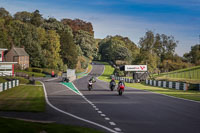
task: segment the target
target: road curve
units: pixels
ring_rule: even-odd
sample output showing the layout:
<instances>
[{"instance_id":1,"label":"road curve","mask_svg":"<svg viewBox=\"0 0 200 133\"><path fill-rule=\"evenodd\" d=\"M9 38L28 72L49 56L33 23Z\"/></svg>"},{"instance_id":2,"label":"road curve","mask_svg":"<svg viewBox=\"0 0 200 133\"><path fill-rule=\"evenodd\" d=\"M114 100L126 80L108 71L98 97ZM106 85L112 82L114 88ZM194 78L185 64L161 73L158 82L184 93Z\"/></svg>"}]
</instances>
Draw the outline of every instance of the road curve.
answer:
<instances>
[{"instance_id":1,"label":"road curve","mask_svg":"<svg viewBox=\"0 0 200 133\"><path fill-rule=\"evenodd\" d=\"M106 116L102 116L102 117L111 119L105 121L105 125L108 122L113 129L119 129L123 132L128 133L189 133L187 132L196 133L200 133L200 104L198 103L172 98L165 96L145 91L127 87L124 92L123 96L118 96L116 90L112 92L108 87L108 83L99 80L94 84L94 88L91 92L87 90L87 82L91 76L99 76L102 72L105 66L101 65L93 65L93 68L90 74L87 76L78 80L74 81L75 85L83 95L97 107ZM93 119L94 121L99 119L98 117Z\"/></svg>"}]
</instances>

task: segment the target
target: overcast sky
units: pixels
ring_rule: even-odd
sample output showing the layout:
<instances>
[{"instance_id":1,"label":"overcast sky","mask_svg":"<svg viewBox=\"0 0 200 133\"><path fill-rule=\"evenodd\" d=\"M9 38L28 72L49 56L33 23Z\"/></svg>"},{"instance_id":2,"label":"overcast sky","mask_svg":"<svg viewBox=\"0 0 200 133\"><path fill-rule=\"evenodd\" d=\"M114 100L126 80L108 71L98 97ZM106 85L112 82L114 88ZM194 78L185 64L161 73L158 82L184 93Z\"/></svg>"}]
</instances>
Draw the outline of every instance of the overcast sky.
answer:
<instances>
[{"instance_id":1,"label":"overcast sky","mask_svg":"<svg viewBox=\"0 0 200 133\"><path fill-rule=\"evenodd\" d=\"M140 38L144 36L147 30L151 30L155 33L165 34L169 36L171 35L175 37L175 40L179 41L178 45L176 49L176 53L181 56L185 53L190 51L191 47L192 46L199 43L200 27L200 0L0 0L0 7L3 7L7 10L13 15L15 13L19 11L27 11L32 12L38 9L44 18L53 17L59 20L63 18L70 18L72 19L79 18L92 23L94 30L95 34L95 38L99 38L103 39L108 35L120 35L129 37L132 41L138 44Z\"/></svg>"}]
</instances>

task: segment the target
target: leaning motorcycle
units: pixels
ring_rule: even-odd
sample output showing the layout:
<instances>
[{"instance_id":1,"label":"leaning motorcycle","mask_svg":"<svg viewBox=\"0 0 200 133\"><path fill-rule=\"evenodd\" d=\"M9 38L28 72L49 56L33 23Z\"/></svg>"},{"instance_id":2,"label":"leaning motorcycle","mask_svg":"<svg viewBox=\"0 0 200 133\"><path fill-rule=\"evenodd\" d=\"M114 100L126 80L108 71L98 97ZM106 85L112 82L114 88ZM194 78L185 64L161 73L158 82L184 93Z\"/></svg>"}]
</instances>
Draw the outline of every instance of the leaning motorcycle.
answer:
<instances>
[{"instance_id":1,"label":"leaning motorcycle","mask_svg":"<svg viewBox=\"0 0 200 133\"><path fill-rule=\"evenodd\" d=\"M122 95L122 94L124 91L125 86L123 85L119 85L118 88L118 94L121 95Z\"/></svg>"},{"instance_id":2,"label":"leaning motorcycle","mask_svg":"<svg viewBox=\"0 0 200 133\"><path fill-rule=\"evenodd\" d=\"M91 81L89 81L88 86L88 90L91 91L93 82Z\"/></svg>"}]
</instances>

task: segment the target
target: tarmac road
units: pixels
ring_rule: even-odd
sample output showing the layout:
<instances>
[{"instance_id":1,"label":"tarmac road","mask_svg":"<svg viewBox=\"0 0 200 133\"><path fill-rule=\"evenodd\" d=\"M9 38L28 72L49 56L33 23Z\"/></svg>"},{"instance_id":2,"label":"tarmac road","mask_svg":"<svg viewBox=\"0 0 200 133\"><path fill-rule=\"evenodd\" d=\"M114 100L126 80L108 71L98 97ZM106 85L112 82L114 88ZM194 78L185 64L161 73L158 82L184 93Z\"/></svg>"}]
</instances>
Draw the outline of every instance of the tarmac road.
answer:
<instances>
[{"instance_id":1,"label":"tarmac road","mask_svg":"<svg viewBox=\"0 0 200 133\"><path fill-rule=\"evenodd\" d=\"M61 79L52 80L45 82L46 79L41 79L44 84L46 89L49 102L55 107L65 112L70 113L83 119L94 123L90 123L86 122L62 113L47 105L46 112L42 113L26 113L22 112L21 114L17 112L0 112L0 116L10 116L17 117L23 114L21 118L26 118L49 121L54 121L58 123L76 125L95 128L104 132L112 132L137 133L200 133L200 103L193 102L169 97L145 91L126 87L124 92L122 96L118 96L116 89L113 91L109 91L109 84L105 82L98 80L94 83L92 91L88 91L87 86L88 81L91 76L95 76L96 77L100 76L104 69L104 65L93 65L93 69L89 75L82 78L74 81L74 84L83 95L78 95L68 88L60 83ZM95 123L100 124L97 126L94 124Z\"/></svg>"},{"instance_id":2,"label":"tarmac road","mask_svg":"<svg viewBox=\"0 0 200 133\"><path fill-rule=\"evenodd\" d=\"M88 77L85 77L74 82L76 86L82 93L86 97L104 113L110 120L116 124L113 128L118 127L122 132L129 133L200 133L200 103L197 103L169 97L145 91L135 89L131 88L125 88L125 92L122 96L118 96L117 91L113 91L113 92L109 90L109 84L98 80L94 85L94 89L92 91L88 91L86 81L88 81L91 76L97 75L97 76L101 74L103 70L103 65L93 65L93 69Z\"/></svg>"}]
</instances>

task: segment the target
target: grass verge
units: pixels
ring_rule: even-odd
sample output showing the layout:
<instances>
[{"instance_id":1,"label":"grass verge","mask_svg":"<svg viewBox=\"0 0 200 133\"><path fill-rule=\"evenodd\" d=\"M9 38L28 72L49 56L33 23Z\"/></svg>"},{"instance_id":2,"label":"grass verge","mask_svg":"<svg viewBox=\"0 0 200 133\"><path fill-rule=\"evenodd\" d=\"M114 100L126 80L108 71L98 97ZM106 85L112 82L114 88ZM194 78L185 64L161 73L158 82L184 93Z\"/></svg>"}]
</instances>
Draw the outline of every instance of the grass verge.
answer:
<instances>
[{"instance_id":1,"label":"grass verge","mask_svg":"<svg viewBox=\"0 0 200 133\"><path fill-rule=\"evenodd\" d=\"M11 89L4 91L0 93L0 110L5 111L27 111L36 112L40 112L45 110L45 102L43 88L42 86L23 85L22 85L15 87Z\"/></svg>"},{"instance_id":2,"label":"grass verge","mask_svg":"<svg viewBox=\"0 0 200 133\"><path fill-rule=\"evenodd\" d=\"M181 98L187 99L191 100L200 101L200 92L198 91L186 91L171 89L167 88L163 88L150 86L140 83L126 83L126 86L138 89L150 91L158 93L167 95L176 97ZM106 63L104 72L99 78L99 79L107 82L110 82L111 78L110 80L110 75L112 75L114 70L114 68L108 64L107 65Z\"/></svg>"},{"instance_id":3,"label":"grass verge","mask_svg":"<svg viewBox=\"0 0 200 133\"><path fill-rule=\"evenodd\" d=\"M75 74L77 75L77 79L81 78L82 77L87 75L92 69L92 66L93 65L89 64L87 70L87 71Z\"/></svg>"},{"instance_id":4,"label":"grass verge","mask_svg":"<svg viewBox=\"0 0 200 133\"><path fill-rule=\"evenodd\" d=\"M30 122L19 120L3 118L0 118L0 131L3 133L100 133L102 132L93 129L76 126L65 125L52 123L48 124L38 123L34 122Z\"/></svg>"},{"instance_id":5,"label":"grass verge","mask_svg":"<svg viewBox=\"0 0 200 133\"><path fill-rule=\"evenodd\" d=\"M110 80L110 75L112 75L115 69L110 65L108 63L102 62L104 63L100 62L103 64L104 64L104 73L97 79L102 80L103 80L107 82L110 82L111 78Z\"/></svg>"},{"instance_id":6,"label":"grass verge","mask_svg":"<svg viewBox=\"0 0 200 133\"><path fill-rule=\"evenodd\" d=\"M45 77L46 75L42 73L34 72L30 72L23 70L16 70L16 72L22 72L28 74L30 78L33 74L34 76L35 77Z\"/></svg>"}]
</instances>

